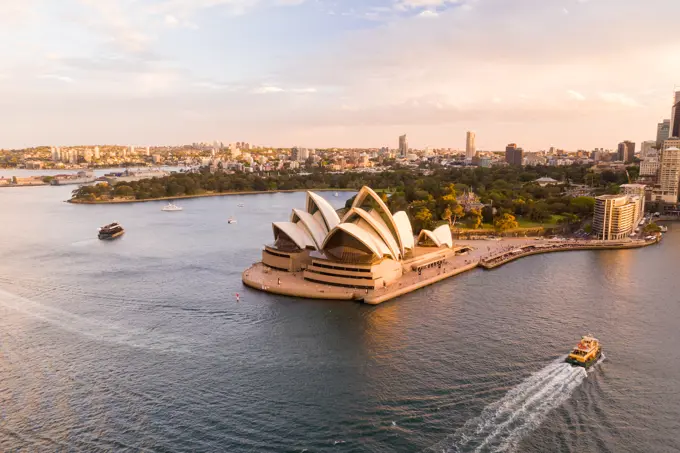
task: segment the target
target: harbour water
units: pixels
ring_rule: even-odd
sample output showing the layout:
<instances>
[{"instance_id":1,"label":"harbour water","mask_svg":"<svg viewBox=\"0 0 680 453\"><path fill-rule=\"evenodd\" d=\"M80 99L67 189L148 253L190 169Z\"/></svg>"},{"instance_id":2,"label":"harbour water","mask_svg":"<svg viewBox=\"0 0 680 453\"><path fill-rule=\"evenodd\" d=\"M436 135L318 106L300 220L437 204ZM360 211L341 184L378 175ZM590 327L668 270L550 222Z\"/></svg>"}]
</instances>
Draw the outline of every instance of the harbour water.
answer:
<instances>
[{"instance_id":1,"label":"harbour water","mask_svg":"<svg viewBox=\"0 0 680 453\"><path fill-rule=\"evenodd\" d=\"M65 203L72 187L35 187L0 190L0 451L295 452L465 452L469 451L680 452L680 281L674 272L680 259L680 232L672 226L661 245L637 250L571 252L528 257L491 271L475 270L376 307L349 302L297 300L249 290L241 284L241 271L259 258L262 245L271 241L271 222L288 218L291 208L304 206L304 193L217 197L178 201L183 212L160 212L166 202L84 207ZM582 334L591 332L603 342L606 360L587 373L559 362ZM97 227L115 220L126 226L126 236L114 242L97 241ZM351 194L326 199L340 207Z\"/></svg>"}]
</instances>

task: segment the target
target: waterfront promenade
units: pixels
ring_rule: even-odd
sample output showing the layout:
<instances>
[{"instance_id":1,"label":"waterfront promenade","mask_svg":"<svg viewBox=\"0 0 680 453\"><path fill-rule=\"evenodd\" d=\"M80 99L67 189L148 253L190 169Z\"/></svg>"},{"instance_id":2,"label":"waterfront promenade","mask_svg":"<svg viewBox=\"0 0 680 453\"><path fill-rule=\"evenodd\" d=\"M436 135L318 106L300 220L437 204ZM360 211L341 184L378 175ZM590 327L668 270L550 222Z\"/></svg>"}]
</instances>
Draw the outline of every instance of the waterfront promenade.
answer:
<instances>
[{"instance_id":1,"label":"waterfront promenade","mask_svg":"<svg viewBox=\"0 0 680 453\"><path fill-rule=\"evenodd\" d=\"M420 274L411 268L413 260L405 262L405 271L403 276L391 285L373 290L340 287L304 280L301 272L293 273L273 269L257 262L242 274L243 283L252 288L276 294L297 297L315 299L354 300L374 305L381 303L476 268L492 269L525 256L543 253L561 252L575 250L604 250L637 248L655 244L658 240L648 241L641 240L599 241L580 240L576 241L539 239L535 238L509 238L500 240L465 240L456 242L456 248L465 247L470 251L458 256L452 251L443 250L441 266L437 265L422 268Z\"/></svg>"}]
</instances>

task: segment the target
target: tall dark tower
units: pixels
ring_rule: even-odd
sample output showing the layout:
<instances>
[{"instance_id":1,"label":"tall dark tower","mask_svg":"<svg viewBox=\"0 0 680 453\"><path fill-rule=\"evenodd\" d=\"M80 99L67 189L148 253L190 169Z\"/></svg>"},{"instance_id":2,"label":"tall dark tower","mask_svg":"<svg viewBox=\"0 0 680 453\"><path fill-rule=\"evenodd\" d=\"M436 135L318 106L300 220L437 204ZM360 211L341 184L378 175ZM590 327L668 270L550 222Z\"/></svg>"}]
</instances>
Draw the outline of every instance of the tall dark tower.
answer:
<instances>
[{"instance_id":1,"label":"tall dark tower","mask_svg":"<svg viewBox=\"0 0 680 453\"><path fill-rule=\"evenodd\" d=\"M680 137L680 91L676 91L674 96L674 100L672 110L670 129L670 137Z\"/></svg>"}]
</instances>

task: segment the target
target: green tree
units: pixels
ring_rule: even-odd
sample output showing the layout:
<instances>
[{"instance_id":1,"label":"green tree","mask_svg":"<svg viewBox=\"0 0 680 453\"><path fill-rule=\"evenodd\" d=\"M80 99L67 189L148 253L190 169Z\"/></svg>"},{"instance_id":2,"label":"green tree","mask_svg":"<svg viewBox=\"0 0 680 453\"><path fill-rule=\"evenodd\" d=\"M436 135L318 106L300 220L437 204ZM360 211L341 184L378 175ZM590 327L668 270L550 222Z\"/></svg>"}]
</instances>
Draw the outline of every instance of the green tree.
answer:
<instances>
[{"instance_id":1,"label":"green tree","mask_svg":"<svg viewBox=\"0 0 680 453\"><path fill-rule=\"evenodd\" d=\"M661 232L660 228L656 223L652 222L648 224L643 228L643 233L646 234L655 234Z\"/></svg>"},{"instance_id":2,"label":"green tree","mask_svg":"<svg viewBox=\"0 0 680 453\"><path fill-rule=\"evenodd\" d=\"M431 226L433 217L431 212L428 208L424 207L419 210L415 216L415 220L417 221L418 225L418 231L422 229L429 229Z\"/></svg>"},{"instance_id":3,"label":"green tree","mask_svg":"<svg viewBox=\"0 0 680 453\"><path fill-rule=\"evenodd\" d=\"M500 232L504 232L509 230L518 228L519 226L514 216L508 213L504 213L496 218L494 222L494 226L496 230Z\"/></svg>"},{"instance_id":4,"label":"green tree","mask_svg":"<svg viewBox=\"0 0 680 453\"><path fill-rule=\"evenodd\" d=\"M482 225L482 215L481 210L477 209L472 209L467 213L466 218L466 227L473 229L479 229Z\"/></svg>"}]
</instances>

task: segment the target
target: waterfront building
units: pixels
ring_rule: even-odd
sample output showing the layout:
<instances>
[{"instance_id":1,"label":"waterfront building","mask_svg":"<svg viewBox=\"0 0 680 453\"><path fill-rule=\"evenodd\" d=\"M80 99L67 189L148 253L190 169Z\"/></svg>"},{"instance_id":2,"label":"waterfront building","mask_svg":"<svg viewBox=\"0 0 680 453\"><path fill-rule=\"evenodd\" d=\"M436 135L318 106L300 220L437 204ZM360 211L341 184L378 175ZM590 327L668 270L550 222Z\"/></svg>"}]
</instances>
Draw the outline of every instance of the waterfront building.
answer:
<instances>
[{"instance_id":1,"label":"waterfront building","mask_svg":"<svg viewBox=\"0 0 680 453\"><path fill-rule=\"evenodd\" d=\"M523 149L518 147L514 142L506 146L505 159L506 163L510 165L520 166L523 165L523 153L524 155Z\"/></svg>"},{"instance_id":2,"label":"waterfront building","mask_svg":"<svg viewBox=\"0 0 680 453\"><path fill-rule=\"evenodd\" d=\"M680 181L680 149L675 146L671 146L663 149L659 171L659 177L660 191L657 196L657 201L662 201L666 203L677 203L678 199L678 188ZM665 145L675 142L670 139L665 141Z\"/></svg>"},{"instance_id":3,"label":"waterfront building","mask_svg":"<svg viewBox=\"0 0 680 453\"><path fill-rule=\"evenodd\" d=\"M644 216L646 184L624 184L620 186L623 194L633 197L639 197L640 201L636 215L635 222L636 226Z\"/></svg>"},{"instance_id":4,"label":"waterfront building","mask_svg":"<svg viewBox=\"0 0 680 453\"><path fill-rule=\"evenodd\" d=\"M635 154L635 143L627 140L618 144L618 160L623 162L628 163L632 162Z\"/></svg>"},{"instance_id":5,"label":"waterfront building","mask_svg":"<svg viewBox=\"0 0 680 453\"><path fill-rule=\"evenodd\" d=\"M676 91L674 94L670 124L670 129L669 138L676 138L680 137L680 91Z\"/></svg>"},{"instance_id":6,"label":"waterfront building","mask_svg":"<svg viewBox=\"0 0 680 453\"><path fill-rule=\"evenodd\" d=\"M657 148L661 148L664 142L669 138L670 134L670 119L666 119L659 123L658 122L657 131L657 136L656 140Z\"/></svg>"},{"instance_id":7,"label":"waterfront building","mask_svg":"<svg viewBox=\"0 0 680 453\"><path fill-rule=\"evenodd\" d=\"M476 136L474 132L468 131L466 135L466 159L470 160L474 157L476 153L475 140Z\"/></svg>"},{"instance_id":8,"label":"waterfront building","mask_svg":"<svg viewBox=\"0 0 680 453\"><path fill-rule=\"evenodd\" d=\"M392 214L382 199L371 188L363 187L357 194L351 207L341 218L333 207L321 196L312 192L307 192L306 209L293 209L289 221L272 223L274 244L265 246L262 255L262 263L270 268L292 273L303 272L303 278L307 281L345 287L373 290L393 283L414 265L431 265L444 260L443 255L439 253L427 254L428 249L418 248L408 216L402 211ZM422 247L435 247L428 250L436 252L441 248L449 250L453 245L450 228L446 225L433 231L423 231L419 237Z\"/></svg>"},{"instance_id":9,"label":"waterfront building","mask_svg":"<svg viewBox=\"0 0 680 453\"><path fill-rule=\"evenodd\" d=\"M623 194L625 195L603 195L595 198L595 202L594 215L592 225L593 233L599 240L618 240L626 238L633 232L638 222L638 215L643 198Z\"/></svg>"},{"instance_id":10,"label":"waterfront building","mask_svg":"<svg viewBox=\"0 0 680 453\"><path fill-rule=\"evenodd\" d=\"M408 142L406 134L405 134L399 137L399 157L402 158L406 158L406 157L408 153Z\"/></svg>"}]
</instances>

